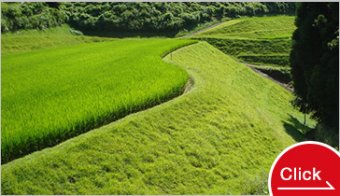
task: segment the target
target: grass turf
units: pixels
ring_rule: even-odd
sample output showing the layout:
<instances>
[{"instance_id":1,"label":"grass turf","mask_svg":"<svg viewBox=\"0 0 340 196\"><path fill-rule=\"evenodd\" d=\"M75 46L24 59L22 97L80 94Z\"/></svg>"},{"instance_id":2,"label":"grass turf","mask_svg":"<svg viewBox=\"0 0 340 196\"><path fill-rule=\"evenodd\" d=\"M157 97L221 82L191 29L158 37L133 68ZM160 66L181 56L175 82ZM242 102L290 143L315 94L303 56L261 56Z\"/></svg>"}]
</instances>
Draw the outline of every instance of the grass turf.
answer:
<instances>
[{"instance_id":1,"label":"grass turf","mask_svg":"<svg viewBox=\"0 0 340 196\"><path fill-rule=\"evenodd\" d=\"M277 66L283 70L287 70L289 63L289 55L291 48L291 35L296 28L294 25L294 16L266 16L264 17L247 17L228 21L206 31L202 32L194 37L194 38L206 41L213 45L227 54L231 55L244 62L256 65L261 70L261 65L264 65L263 69L267 70L269 66L274 67L273 72ZM285 72L281 73L290 79L290 75Z\"/></svg>"},{"instance_id":2,"label":"grass turf","mask_svg":"<svg viewBox=\"0 0 340 196\"><path fill-rule=\"evenodd\" d=\"M219 49L225 53L233 56L243 61L255 64L275 64L279 66L286 66L287 68L288 62L289 54L291 46L291 41L286 39L261 40L237 39L227 39L209 38L201 37L200 40L206 41Z\"/></svg>"},{"instance_id":3,"label":"grass turf","mask_svg":"<svg viewBox=\"0 0 340 196\"><path fill-rule=\"evenodd\" d=\"M201 33L200 33L199 37L225 38L242 39L270 39L285 38L290 39L292 33L296 28L294 22L295 16L265 16L263 17L245 17L238 19L231 20L224 23Z\"/></svg>"},{"instance_id":4,"label":"grass turf","mask_svg":"<svg viewBox=\"0 0 340 196\"><path fill-rule=\"evenodd\" d=\"M64 140L133 112L159 103L180 94L188 78L187 73L181 69L163 62L161 58L162 54L171 49L192 42L183 40L157 39L133 40L134 39L77 45L70 47L61 47L54 49L39 50L31 52L4 55L2 59L2 133L2 163L24 155L47 146L51 146Z\"/></svg>"},{"instance_id":5,"label":"grass turf","mask_svg":"<svg viewBox=\"0 0 340 196\"><path fill-rule=\"evenodd\" d=\"M314 121L307 119L308 124L303 126L303 115L294 109L289 102L293 97L290 93L275 83L258 75L248 68L206 43L199 43L175 51L166 61L178 65L188 71L195 83L191 91L175 99L145 111L130 115L120 120L69 140L55 147L43 150L13 161L2 166L2 194L174 194L247 194L266 193L266 179L271 165L278 153L289 145L303 138L302 133L310 126L314 125Z\"/></svg>"}]
</instances>

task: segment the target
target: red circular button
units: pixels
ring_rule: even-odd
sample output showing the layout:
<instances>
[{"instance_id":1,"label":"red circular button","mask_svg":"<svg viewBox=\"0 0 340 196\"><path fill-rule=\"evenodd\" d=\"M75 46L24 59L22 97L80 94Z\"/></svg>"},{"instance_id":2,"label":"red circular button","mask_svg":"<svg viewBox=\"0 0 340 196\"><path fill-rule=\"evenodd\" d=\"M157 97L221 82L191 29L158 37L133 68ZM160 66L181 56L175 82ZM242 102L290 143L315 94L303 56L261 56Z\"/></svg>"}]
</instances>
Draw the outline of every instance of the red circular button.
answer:
<instances>
[{"instance_id":1,"label":"red circular button","mask_svg":"<svg viewBox=\"0 0 340 196\"><path fill-rule=\"evenodd\" d=\"M316 195L329 196L340 196L340 153L328 145L318 142L310 142L302 142L289 147L280 154L272 166L269 176L268 182L270 194L274 196L284 196L307 195L312 196Z\"/></svg>"}]
</instances>

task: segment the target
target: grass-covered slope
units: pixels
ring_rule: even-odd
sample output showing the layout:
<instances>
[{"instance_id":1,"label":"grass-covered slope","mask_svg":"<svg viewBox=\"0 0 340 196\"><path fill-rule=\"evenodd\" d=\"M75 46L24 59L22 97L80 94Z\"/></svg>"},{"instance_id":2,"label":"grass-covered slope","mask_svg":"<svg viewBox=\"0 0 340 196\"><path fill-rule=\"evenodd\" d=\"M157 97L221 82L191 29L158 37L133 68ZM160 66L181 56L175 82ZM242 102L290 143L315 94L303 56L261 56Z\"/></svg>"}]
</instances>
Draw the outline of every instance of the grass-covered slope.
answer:
<instances>
[{"instance_id":1,"label":"grass-covered slope","mask_svg":"<svg viewBox=\"0 0 340 196\"><path fill-rule=\"evenodd\" d=\"M43 150L13 161L2 166L2 194L150 194L215 194L262 193L267 185L265 181L271 165L278 153L286 147L301 138L301 132L308 127L301 125L304 115L294 110L289 101L293 98L290 93L275 83L258 75L248 68L206 43L199 43L175 51L171 57L167 56L166 61L178 65L188 71L195 84L189 92L175 99L145 111L128 116L123 119L69 140L55 147ZM310 119L307 123L313 123Z\"/></svg>"},{"instance_id":2,"label":"grass-covered slope","mask_svg":"<svg viewBox=\"0 0 340 196\"><path fill-rule=\"evenodd\" d=\"M80 32L76 31L72 29L67 25L63 25L63 26L41 30L23 30L15 32L5 33L1 34L1 51L3 55L20 52L26 52L34 50L49 48L55 48L61 46L68 46L83 43L96 42L114 40L111 38L93 37L80 35Z\"/></svg>"},{"instance_id":3,"label":"grass-covered slope","mask_svg":"<svg viewBox=\"0 0 340 196\"><path fill-rule=\"evenodd\" d=\"M290 51L291 45L291 41L284 39L262 40L234 39L236 40L230 39L206 38L199 38L208 42L213 45L227 54L234 56L243 61L248 62L259 64L272 64L275 66L287 66L289 62L288 57Z\"/></svg>"},{"instance_id":4,"label":"grass-covered slope","mask_svg":"<svg viewBox=\"0 0 340 196\"><path fill-rule=\"evenodd\" d=\"M246 17L238 19L231 20L224 23L201 33L200 37L224 38L241 39L270 39L285 38L290 39L293 31L297 28L294 25L294 16L266 16L262 17Z\"/></svg>"},{"instance_id":5,"label":"grass-covered slope","mask_svg":"<svg viewBox=\"0 0 340 196\"><path fill-rule=\"evenodd\" d=\"M6 55L2 57L2 125L2 163L46 146L50 146L85 131L116 119L134 111L153 105L180 94L188 78L187 73L178 67L167 64L162 61L161 56L167 51L193 41L177 40L144 39L146 40L126 40L76 45L71 47L63 47L16 54Z\"/></svg>"},{"instance_id":6,"label":"grass-covered slope","mask_svg":"<svg viewBox=\"0 0 340 196\"><path fill-rule=\"evenodd\" d=\"M296 27L294 25L294 16L270 16L268 17L260 17L242 18L229 21L203 32L195 36L197 38L208 42L224 52L225 53L231 55L244 62L252 64L258 69L265 71L273 72L274 75L281 75L280 80L290 80L289 67L289 55L291 48L291 36Z\"/></svg>"}]
</instances>

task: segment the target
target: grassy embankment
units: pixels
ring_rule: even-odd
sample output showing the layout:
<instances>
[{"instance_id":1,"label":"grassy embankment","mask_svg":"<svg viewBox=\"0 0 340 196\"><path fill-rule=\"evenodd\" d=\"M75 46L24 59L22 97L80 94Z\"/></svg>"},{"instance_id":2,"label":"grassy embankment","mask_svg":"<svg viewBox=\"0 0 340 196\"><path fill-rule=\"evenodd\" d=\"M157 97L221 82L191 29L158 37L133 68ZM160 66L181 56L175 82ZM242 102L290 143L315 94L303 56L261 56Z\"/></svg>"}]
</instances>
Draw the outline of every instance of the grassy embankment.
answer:
<instances>
[{"instance_id":1,"label":"grassy embankment","mask_svg":"<svg viewBox=\"0 0 340 196\"><path fill-rule=\"evenodd\" d=\"M134 114L115 122L69 140L55 147L43 150L13 161L2 166L2 193L7 194L168 194L252 194L265 192L267 174L274 159L282 149L303 138L302 132L315 123L308 119L308 126L302 125L303 115L294 109L289 101L294 97L290 93L277 84L256 74L250 69L206 43L200 43L174 51L171 58L167 56L166 61L178 65L186 70L196 83L191 91L175 99L148 110ZM126 47L112 43L104 43L92 51L96 54L101 46L114 51L114 46L119 48ZM142 62L136 56L139 50L126 57L131 61ZM82 45L84 52L95 45ZM133 44L144 43L147 47L149 42L135 40ZM153 55L160 56L158 52L147 56L153 60ZM145 50L142 55L148 55L149 51ZM85 88L81 83L77 83L80 88ZM100 77L101 82L106 77ZM168 86L171 80L166 80ZM169 70L171 66L165 64ZM126 40L120 43L127 44ZM118 54L125 56L123 52ZM151 47L156 48L157 44ZM121 74L131 74L127 72Z\"/></svg>"},{"instance_id":2,"label":"grassy embankment","mask_svg":"<svg viewBox=\"0 0 340 196\"><path fill-rule=\"evenodd\" d=\"M9 161L39 149L57 144L64 140L119 118L133 112L158 104L175 96L181 94L188 78L187 72L177 67L170 65L162 61L161 57L166 51L194 41L162 39L132 40L121 40L97 43L75 44L85 39L59 31L64 28L48 30L47 35L41 36L41 33L31 32L32 40L24 36L17 42L18 46L25 42L28 49L32 49L34 45L45 43L44 36L49 41L58 32L57 38L42 45L61 45L61 41L69 46L24 52L13 53L12 49L17 35L4 35L2 40L5 45L3 49L4 54L2 58L2 146L2 163ZM85 37L86 41L94 39ZM42 38L38 44L38 36ZM12 54L6 53L11 50Z\"/></svg>"},{"instance_id":3,"label":"grassy embankment","mask_svg":"<svg viewBox=\"0 0 340 196\"><path fill-rule=\"evenodd\" d=\"M244 62L255 65L254 67L286 82L290 81L289 55L291 48L291 36L296 27L294 25L294 16L271 16L269 17L260 17L242 18L229 21L200 33L194 37L196 38L207 41L225 53L231 55Z\"/></svg>"}]
</instances>

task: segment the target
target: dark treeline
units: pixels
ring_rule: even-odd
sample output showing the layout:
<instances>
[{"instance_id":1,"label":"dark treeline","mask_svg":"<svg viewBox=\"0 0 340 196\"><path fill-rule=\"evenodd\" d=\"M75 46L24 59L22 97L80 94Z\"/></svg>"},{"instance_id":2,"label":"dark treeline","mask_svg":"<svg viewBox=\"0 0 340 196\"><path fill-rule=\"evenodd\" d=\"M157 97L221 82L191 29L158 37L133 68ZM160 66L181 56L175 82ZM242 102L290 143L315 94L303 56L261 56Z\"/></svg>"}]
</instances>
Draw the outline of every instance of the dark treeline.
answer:
<instances>
[{"instance_id":1,"label":"dark treeline","mask_svg":"<svg viewBox=\"0 0 340 196\"><path fill-rule=\"evenodd\" d=\"M339 3L301 3L298 8L296 23L297 29L293 35L293 49L290 57L295 93L297 96L295 103L303 112L312 112L313 116L329 128L333 128L338 134L339 124Z\"/></svg>"},{"instance_id":2,"label":"dark treeline","mask_svg":"<svg viewBox=\"0 0 340 196\"><path fill-rule=\"evenodd\" d=\"M80 30L89 31L154 31L158 32L167 31L179 31L185 29L190 29L200 24L225 17L234 18L242 16L251 16L283 14L295 14L295 3L284 3L280 2L272 3L178 3L116 3L110 2L108 3L2 3L2 21L1 19L2 32L15 31L22 29L43 29L60 25L60 24L67 23Z\"/></svg>"},{"instance_id":3,"label":"dark treeline","mask_svg":"<svg viewBox=\"0 0 340 196\"><path fill-rule=\"evenodd\" d=\"M16 31L22 29L46 29L46 28L58 26L64 23L67 19L65 12L55 8L49 6L45 3L1 3L1 32Z\"/></svg>"}]
</instances>

